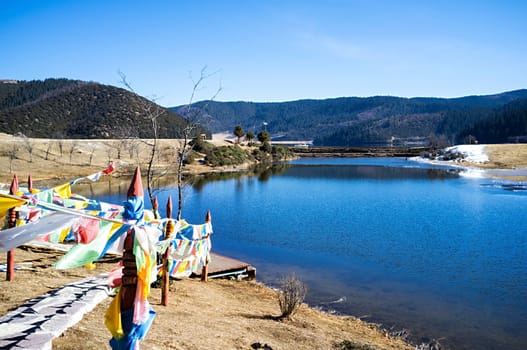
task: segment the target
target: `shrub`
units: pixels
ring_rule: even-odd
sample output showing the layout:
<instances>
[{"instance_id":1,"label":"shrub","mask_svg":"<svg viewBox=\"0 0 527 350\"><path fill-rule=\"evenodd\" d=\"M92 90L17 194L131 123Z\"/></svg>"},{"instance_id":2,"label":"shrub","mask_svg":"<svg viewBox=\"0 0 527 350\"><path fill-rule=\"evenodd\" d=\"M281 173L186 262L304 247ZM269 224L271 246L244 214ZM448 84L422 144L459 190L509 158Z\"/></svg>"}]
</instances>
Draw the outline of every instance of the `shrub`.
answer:
<instances>
[{"instance_id":1,"label":"shrub","mask_svg":"<svg viewBox=\"0 0 527 350\"><path fill-rule=\"evenodd\" d=\"M291 158L295 155L287 148L282 146L272 146L272 150L271 153L273 157L273 160L277 161L289 158Z\"/></svg>"},{"instance_id":2,"label":"shrub","mask_svg":"<svg viewBox=\"0 0 527 350\"><path fill-rule=\"evenodd\" d=\"M198 156L197 152L193 151L191 151L184 160L184 164L186 164L186 165L194 163L199 156Z\"/></svg>"},{"instance_id":3,"label":"shrub","mask_svg":"<svg viewBox=\"0 0 527 350\"><path fill-rule=\"evenodd\" d=\"M249 152L237 146L220 146L212 149L206 153L206 157L207 163L211 166L218 166L239 165L252 160Z\"/></svg>"},{"instance_id":4,"label":"shrub","mask_svg":"<svg viewBox=\"0 0 527 350\"><path fill-rule=\"evenodd\" d=\"M296 277L297 276L293 274L283 278L280 282L280 288L278 292L278 300L281 312L282 313L279 318L289 318L295 314L300 306L302 304L307 293L307 287Z\"/></svg>"},{"instance_id":5,"label":"shrub","mask_svg":"<svg viewBox=\"0 0 527 350\"><path fill-rule=\"evenodd\" d=\"M260 150L266 153L271 153L272 149L272 146L268 143L270 142L265 142L260 146Z\"/></svg>"},{"instance_id":6,"label":"shrub","mask_svg":"<svg viewBox=\"0 0 527 350\"><path fill-rule=\"evenodd\" d=\"M213 145L200 138L194 138L191 142L190 144L196 152L205 153L211 152L211 151L214 147Z\"/></svg>"}]
</instances>

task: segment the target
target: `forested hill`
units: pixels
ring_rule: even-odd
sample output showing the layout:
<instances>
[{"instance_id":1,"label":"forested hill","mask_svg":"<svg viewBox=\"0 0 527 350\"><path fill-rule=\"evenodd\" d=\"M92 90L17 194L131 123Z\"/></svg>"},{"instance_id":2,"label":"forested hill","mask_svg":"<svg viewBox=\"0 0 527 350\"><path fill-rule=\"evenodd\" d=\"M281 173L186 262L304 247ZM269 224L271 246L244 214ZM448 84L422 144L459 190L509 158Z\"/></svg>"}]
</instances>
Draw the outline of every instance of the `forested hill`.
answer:
<instances>
[{"instance_id":1,"label":"forested hill","mask_svg":"<svg viewBox=\"0 0 527 350\"><path fill-rule=\"evenodd\" d=\"M264 128L270 132L274 140L314 140L315 144L329 146L350 146L398 144L409 144L413 142L427 142L431 138L450 143L462 142L467 132L479 122L487 118L498 109L513 101L527 98L527 90L523 89L494 95L461 97L448 99L442 98L405 98L386 96L379 96L363 98L355 97L347 97L319 100L304 100L276 103L228 102L203 101L194 104L193 108L202 109L208 120L207 127L213 132L232 131L236 125L241 125L245 131L252 131L256 134ZM509 134L518 132L522 135L527 135L527 130L509 130ZM170 108L184 116L184 107Z\"/></svg>"},{"instance_id":2,"label":"forested hill","mask_svg":"<svg viewBox=\"0 0 527 350\"><path fill-rule=\"evenodd\" d=\"M205 122L204 127L213 132L233 131L235 125L241 125L245 131L252 131L256 134L264 128L270 132L274 140L314 140L315 144L330 146L351 146L426 143L431 140L442 143L460 143L469 138L475 138L480 142L504 142L527 141L527 89L486 96L471 96L450 99L434 98L407 98L380 96L363 98L348 97L320 100L304 100L276 103L228 102L206 101L195 103L190 110L192 114L191 120ZM31 81L0 80L0 132L14 134L21 133L29 137L72 138L105 138L152 137L151 122L148 117L153 111L160 110L164 113L158 118L160 138L179 138L186 122L181 116L187 107L163 108L127 90L97 83L65 79L48 79Z\"/></svg>"},{"instance_id":3,"label":"forested hill","mask_svg":"<svg viewBox=\"0 0 527 350\"><path fill-rule=\"evenodd\" d=\"M488 111L483 116L479 116L479 122L471 124L460 133L460 137L467 137L471 135L477 138L480 143L490 143L527 142L527 98L525 99L519 99Z\"/></svg>"},{"instance_id":4,"label":"forested hill","mask_svg":"<svg viewBox=\"0 0 527 350\"><path fill-rule=\"evenodd\" d=\"M0 132L15 134L21 133L29 137L52 138L124 138L133 137L148 138L152 137L152 129L149 117L151 113L158 110L164 113L158 117L160 138L176 138L180 136L185 121L181 116L127 90L111 86L91 82L63 79L47 79L43 81L14 81L8 80L0 81Z\"/></svg>"}]
</instances>

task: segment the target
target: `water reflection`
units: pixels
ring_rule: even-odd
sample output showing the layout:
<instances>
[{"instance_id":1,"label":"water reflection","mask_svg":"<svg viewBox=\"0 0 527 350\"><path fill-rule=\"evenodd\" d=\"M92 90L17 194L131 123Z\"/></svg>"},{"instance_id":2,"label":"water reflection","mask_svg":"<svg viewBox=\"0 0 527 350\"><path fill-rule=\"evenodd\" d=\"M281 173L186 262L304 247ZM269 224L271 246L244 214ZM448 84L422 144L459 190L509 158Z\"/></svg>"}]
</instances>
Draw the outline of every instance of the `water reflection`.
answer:
<instances>
[{"instance_id":1,"label":"water reflection","mask_svg":"<svg viewBox=\"0 0 527 350\"><path fill-rule=\"evenodd\" d=\"M408 179L406 180L421 179L440 180L458 178L460 171L456 169L420 168L402 168L362 165L295 165L288 169L284 176L301 178L336 179L363 179L386 180L395 180Z\"/></svg>"},{"instance_id":2,"label":"water reflection","mask_svg":"<svg viewBox=\"0 0 527 350\"><path fill-rule=\"evenodd\" d=\"M226 180L255 178L262 182L268 181L271 176L281 174L287 171L293 165L284 163L270 165L253 167L245 171L234 172L216 173L218 172L192 176L189 180L189 182L193 187L193 189L199 192L209 183Z\"/></svg>"},{"instance_id":3,"label":"water reflection","mask_svg":"<svg viewBox=\"0 0 527 350\"><path fill-rule=\"evenodd\" d=\"M244 171L228 172L214 172L197 175L188 175L184 177L183 189L191 185L193 191L198 192L202 191L208 184L230 180L237 180L240 187L243 183L242 180L251 182L255 179L260 182L266 182L274 175L279 175L284 173L293 166L286 163L281 163L269 165L252 167ZM117 202L125 201L128 188L131 180L131 176L121 176L119 177L106 177L96 182L86 180L76 183L73 188L74 192L89 198L95 198L102 201ZM177 176L174 174L167 174L153 179L153 194L157 195L166 191L172 191L177 188ZM147 181L144 175L142 179L145 191L145 196L147 196L146 187ZM144 203L147 207L150 203Z\"/></svg>"}]
</instances>

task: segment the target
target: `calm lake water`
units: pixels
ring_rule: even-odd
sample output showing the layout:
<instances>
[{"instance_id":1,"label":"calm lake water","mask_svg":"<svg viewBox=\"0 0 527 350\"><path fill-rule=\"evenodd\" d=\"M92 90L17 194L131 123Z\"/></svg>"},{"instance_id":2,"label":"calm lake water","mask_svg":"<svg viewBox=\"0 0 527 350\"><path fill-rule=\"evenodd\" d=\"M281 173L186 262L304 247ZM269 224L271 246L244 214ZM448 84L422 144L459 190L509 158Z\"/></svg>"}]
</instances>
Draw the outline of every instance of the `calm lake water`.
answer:
<instances>
[{"instance_id":1,"label":"calm lake water","mask_svg":"<svg viewBox=\"0 0 527 350\"><path fill-rule=\"evenodd\" d=\"M453 169L439 169L398 158L348 159L303 159L279 166L256 176L240 175L202 179L186 189L183 215L189 222L201 223L207 210L211 210L214 230L213 251L247 261L257 267L257 279L273 286L283 276L294 272L309 288L307 302L311 305L361 317L367 321L380 323L388 329L410 331L413 343L438 338L442 344L454 349L527 349L527 193L523 183L513 184L500 180L465 178ZM110 193L83 193L109 202L120 203L125 199L128 182L120 190L110 189ZM176 188L168 186L157 194L163 209L169 194L177 198Z\"/></svg>"}]
</instances>

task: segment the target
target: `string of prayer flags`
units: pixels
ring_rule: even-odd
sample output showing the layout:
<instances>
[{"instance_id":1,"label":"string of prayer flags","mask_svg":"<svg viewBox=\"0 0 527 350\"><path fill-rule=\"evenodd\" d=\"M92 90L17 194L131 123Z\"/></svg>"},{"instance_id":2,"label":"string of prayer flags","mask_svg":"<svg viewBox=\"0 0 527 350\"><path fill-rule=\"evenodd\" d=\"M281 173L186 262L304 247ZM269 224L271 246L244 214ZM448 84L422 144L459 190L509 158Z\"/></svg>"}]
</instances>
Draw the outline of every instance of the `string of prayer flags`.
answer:
<instances>
[{"instance_id":1,"label":"string of prayer flags","mask_svg":"<svg viewBox=\"0 0 527 350\"><path fill-rule=\"evenodd\" d=\"M69 214L61 213L54 213L56 214L46 216L37 222L27 224L22 226L18 226L13 228L0 231L0 252L6 252L39 237L49 233L49 232L54 230L59 231L64 227L69 227L74 221L78 220L78 217Z\"/></svg>"},{"instance_id":2,"label":"string of prayer flags","mask_svg":"<svg viewBox=\"0 0 527 350\"><path fill-rule=\"evenodd\" d=\"M186 277L201 270L208 260L210 262L210 254L211 246L210 235L212 232L212 226L210 222L199 225L192 225L183 220L179 220L176 225L176 232L169 248L167 273L173 277Z\"/></svg>"},{"instance_id":3,"label":"string of prayer flags","mask_svg":"<svg viewBox=\"0 0 527 350\"><path fill-rule=\"evenodd\" d=\"M86 244L80 243L76 244L55 264L55 268L60 269L64 269L80 267L97 260L106 245L112 224L112 222L104 221L98 221L99 225L99 231L97 236L90 242Z\"/></svg>"}]
</instances>

